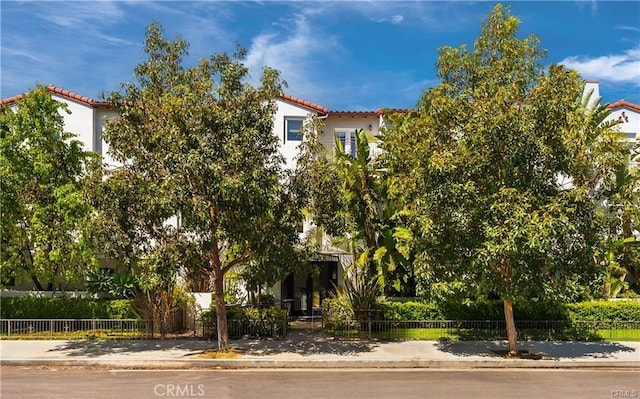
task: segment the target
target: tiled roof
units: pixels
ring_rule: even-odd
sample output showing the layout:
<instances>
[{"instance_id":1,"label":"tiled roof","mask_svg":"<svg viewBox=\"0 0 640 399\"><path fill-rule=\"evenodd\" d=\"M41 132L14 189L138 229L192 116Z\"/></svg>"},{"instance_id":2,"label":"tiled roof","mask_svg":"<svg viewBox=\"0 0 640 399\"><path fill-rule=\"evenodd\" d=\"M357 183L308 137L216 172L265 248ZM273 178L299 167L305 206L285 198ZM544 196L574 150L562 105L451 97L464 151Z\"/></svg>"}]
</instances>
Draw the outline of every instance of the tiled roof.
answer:
<instances>
[{"instance_id":1,"label":"tiled roof","mask_svg":"<svg viewBox=\"0 0 640 399\"><path fill-rule=\"evenodd\" d=\"M378 116L386 114L397 113L406 113L414 110L409 109L386 108L382 108L375 111L337 111L333 110L328 112L329 115L338 116L338 117L343 116L349 116L353 117L362 116Z\"/></svg>"},{"instance_id":2,"label":"tiled roof","mask_svg":"<svg viewBox=\"0 0 640 399\"><path fill-rule=\"evenodd\" d=\"M48 85L47 87L52 94L93 107L104 106L108 106L108 102L97 101L90 98L53 85ZM283 93L279 96L282 100L293 104L298 105L323 115L328 113L328 109L325 107L289 94ZM25 94L21 94L8 98L0 100L0 105L10 105L22 98Z\"/></svg>"},{"instance_id":3,"label":"tiled roof","mask_svg":"<svg viewBox=\"0 0 640 399\"><path fill-rule=\"evenodd\" d=\"M51 93L63 98L77 102L92 107L104 107L108 106L108 103L101 101L97 101L85 96L83 96L65 89L60 88L54 85L48 85L47 88ZM23 94L0 100L0 105L10 105L21 99L25 95Z\"/></svg>"},{"instance_id":4,"label":"tiled roof","mask_svg":"<svg viewBox=\"0 0 640 399\"><path fill-rule=\"evenodd\" d=\"M608 105L608 108L612 110L616 108L625 107L623 108L628 108L637 112L640 112L640 105L629 102L625 100L619 100L615 102Z\"/></svg>"},{"instance_id":5,"label":"tiled roof","mask_svg":"<svg viewBox=\"0 0 640 399\"><path fill-rule=\"evenodd\" d=\"M108 103L104 101L97 101L85 96L80 95L70 91L57 87L53 85L49 85L48 88L52 93L62 97L82 103L91 106L108 106Z\"/></svg>"},{"instance_id":6,"label":"tiled roof","mask_svg":"<svg viewBox=\"0 0 640 399\"><path fill-rule=\"evenodd\" d=\"M341 117L339 116L349 116L353 117L364 116L377 116L379 113L376 111L337 111L333 110L328 112L329 115Z\"/></svg>"},{"instance_id":7,"label":"tiled roof","mask_svg":"<svg viewBox=\"0 0 640 399\"><path fill-rule=\"evenodd\" d=\"M283 92L280 96L282 100L293 104L301 106L307 109L318 113L323 115L328 113L328 109L322 106L300 98L294 96Z\"/></svg>"},{"instance_id":8,"label":"tiled roof","mask_svg":"<svg viewBox=\"0 0 640 399\"><path fill-rule=\"evenodd\" d=\"M391 108L384 108L376 110L377 114L382 114L401 113L406 113L411 112L416 110L412 109Z\"/></svg>"}]
</instances>

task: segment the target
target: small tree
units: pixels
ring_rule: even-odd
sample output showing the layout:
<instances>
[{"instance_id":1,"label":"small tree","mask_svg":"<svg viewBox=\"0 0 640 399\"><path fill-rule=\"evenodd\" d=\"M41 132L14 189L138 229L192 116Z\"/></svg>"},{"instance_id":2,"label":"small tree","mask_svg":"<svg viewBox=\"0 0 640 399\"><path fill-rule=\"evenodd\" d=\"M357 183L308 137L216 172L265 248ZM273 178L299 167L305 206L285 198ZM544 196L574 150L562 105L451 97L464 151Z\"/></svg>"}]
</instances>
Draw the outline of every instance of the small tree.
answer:
<instances>
[{"instance_id":1,"label":"small tree","mask_svg":"<svg viewBox=\"0 0 640 399\"><path fill-rule=\"evenodd\" d=\"M254 259L263 267L274 267L271 275L275 277L296 266L288 261L295 258L296 230L300 216L283 185L282 158L278 151L278 138L273 133L273 116L282 84L276 71L266 68L262 72L261 85L256 88L245 82L249 70L242 64L243 50L231 57L226 54L215 54L186 69L182 63L188 47L184 40L166 41L159 24L151 24L147 30L145 50L149 58L134 69L138 83L124 83L122 92L111 93L108 97L109 104L122 116L108 124L104 137L109 143L111 155L133 174L153 186L154 202L170 207L179 220L177 231L183 242L189 242L202 260L195 265L201 269L200 276L210 276L214 287L219 349L228 348L228 338L223 279L227 272Z\"/></svg>"},{"instance_id":2,"label":"small tree","mask_svg":"<svg viewBox=\"0 0 640 399\"><path fill-rule=\"evenodd\" d=\"M169 201L161 186L143 173L136 173L131 167L124 167L109 171L100 167L92 169L92 183L87 185L87 194L96 211L90 224L93 240L104 255L118 261L119 273L110 276L108 280L98 279L97 284L90 284L88 289L115 294L117 289L134 298L136 309L143 318L152 322L152 334L159 333L163 335L167 332L170 314L176 305L174 294L178 284L177 279L180 273L190 266L191 243L171 224L166 221L175 214L175 205ZM115 279L122 279L125 287L117 287Z\"/></svg>"},{"instance_id":3,"label":"small tree","mask_svg":"<svg viewBox=\"0 0 640 399\"><path fill-rule=\"evenodd\" d=\"M97 264L91 245L84 228L92 209L83 197L83 179L85 166L93 160L93 154L83 150L81 142L72 134L64 131L64 120L61 112L69 112L65 105L52 99L48 88L38 85L36 89L22 97L15 106L15 110L5 104L0 104L0 249L0 265L4 276L18 277L25 276L31 279L38 290L64 289L66 283L80 280L86 271Z\"/></svg>"}]
</instances>

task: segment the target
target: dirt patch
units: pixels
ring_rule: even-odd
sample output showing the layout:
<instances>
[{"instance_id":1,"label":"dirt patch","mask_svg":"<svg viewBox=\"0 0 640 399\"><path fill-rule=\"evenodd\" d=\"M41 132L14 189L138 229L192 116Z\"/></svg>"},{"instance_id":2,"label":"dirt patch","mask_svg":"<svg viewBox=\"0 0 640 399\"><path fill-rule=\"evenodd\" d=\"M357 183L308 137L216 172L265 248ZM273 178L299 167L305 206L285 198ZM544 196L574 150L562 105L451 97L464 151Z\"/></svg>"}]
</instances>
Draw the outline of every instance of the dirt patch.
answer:
<instances>
[{"instance_id":1,"label":"dirt patch","mask_svg":"<svg viewBox=\"0 0 640 399\"><path fill-rule=\"evenodd\" d=\"M242 351L235 349L221 350L213 349L211 350L207 350L195 356L200 359L236 359L242 357Z\"/></svg>"},{"instance_id":2,"label":"dirt patch","mask_svg":"<svg viewBox=\"0 0 640 399\"><path fill-rule=\"evenodd\" d=\"M544 359L544 354L532 353L526 350L520 350L518 355L512 357L509 353L509 350L492 350L493 353L501 357L511 359L521 359L540 360Z\"/></svg>"}]
</instances>

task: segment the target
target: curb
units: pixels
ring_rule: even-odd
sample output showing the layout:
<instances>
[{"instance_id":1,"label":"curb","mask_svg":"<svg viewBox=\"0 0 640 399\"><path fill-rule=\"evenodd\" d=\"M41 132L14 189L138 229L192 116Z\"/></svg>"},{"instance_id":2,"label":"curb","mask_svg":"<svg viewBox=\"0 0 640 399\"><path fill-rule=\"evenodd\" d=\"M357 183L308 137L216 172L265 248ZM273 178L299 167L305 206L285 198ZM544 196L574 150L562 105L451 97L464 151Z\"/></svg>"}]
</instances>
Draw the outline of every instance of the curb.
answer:
<instances>
[{"instance_id":1,"label":"curb","mask_svg":"<svg viewBox=\"0 0 640 399\"><path fill-rule=\"evenodd\" d=\"M355 361L343 360L338 361L324 360L231 360L208 359L175 361L171 360L146 360L126 361L77 359L73 360L39 359L29 359L25 360L13 359L0 361L1 366L27 367L46 366L73 367L90 367L120 369L253 369L404 369L479 369L483 368L504 369L594 369L607 368L640 370L640 361L569 361L547 360L446 360L359 360Z\"/></svg>"}]
</instances>

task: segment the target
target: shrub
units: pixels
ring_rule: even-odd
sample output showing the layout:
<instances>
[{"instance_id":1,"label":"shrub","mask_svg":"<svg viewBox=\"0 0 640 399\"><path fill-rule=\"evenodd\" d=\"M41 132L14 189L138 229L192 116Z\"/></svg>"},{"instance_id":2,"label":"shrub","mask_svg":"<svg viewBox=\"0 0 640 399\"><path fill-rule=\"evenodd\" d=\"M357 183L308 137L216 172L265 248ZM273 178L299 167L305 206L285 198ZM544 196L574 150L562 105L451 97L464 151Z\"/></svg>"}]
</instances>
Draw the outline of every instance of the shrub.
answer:
<instances>
[{"instance_id":1,"label":"shrub","mask_svg":"<svg viewBox=\"0 0 640 399\"><path fill-rule=\"evenodd\" d=\"M227 307L226 312L228 323L229 338L239 338L245 335L257 337L269 337L283 335L284 331L282 329L284 325L288 320L288 313L286 309L281 309L276 307L262 308L255 308ZM217 332L216 325L216 310L202 312L203 323L209 330L204 334L215 336Z\"/></svg>"},{"instance_id":2,"label":"shrub","mask_svg":"<svg viewBox=\"0 0 640 399\"><path fill-rule=\"evenodd\" d=\"M383 320L403 321L404 320L439 320L443 319L442 313L440 311L434 304L410 301L411 302L385 302L379 303L380 315Z\"/></svg>"},{"instance_id":3,"label":"shrub","mask_svg":"<svg viewBox=\"0 0 640 399\"><path fill-rule=\"evenodd\" d=\"M566 305L570 319L573 321L579 320L598 321L636 321L640 320L640 301L594 301L590 302L584 302Z\"/></svg>"},{"instance_id":4,"label":"shrub","mask_svg":"<svg viewBox=\"0 0 640 399\"><path fill-rule=\"evenodd\" d=\"M502 302L483 300L481 301L453 302L445 302L437 305L443 318L449 320L500 320L504 318L503 308Z\"/></svg>"},{"instance_id":5,"label":"shrub","mask_svg":"<svg viewBox=\"0 0 640 399\"><path fill-rule=\"evenodd\" d=\"M59 297L51 298L46 297L24 296L25 297L5 298L1 298L0 314L0 318L7 319L91 319L95 318L104 319L113 319L136 318L133 308L133 304L131 300L113 300L82 298Z\"/></svg>"},{"instance_id":6,"label":"shrub","mask_svg":"<svg viewBox=\"0 0 640 399\"><path fill-rule=\"evenodd\" d=\"M322 315L324 324L326 328L332 329L340 325L341 322L354 320L355 316L350 306L348 298L341 296L335 297L337 298L324 299L322 303Z\"/></svg>"},{"instance_id":7,"label":"shrub","mask_svg":"<svg viewBox=\"0 0 640 399\"><path fill-rule=\"evenodd\" d=\"M601 301L567 304L532 301L520 301L514 304L514 315L516 320L529 321L564 320L571 321L581 320L594 321L631 321L640 320L640 301ZM378 313L374 318L380 320L397 321L420 320L504 320L503 301L483 301L434 303L413 301L384 301L377 304ZM345 299L336 298L323 300L323 316L325 324L331 327L337 323L355 319Z\"/></svg>"}]
</instances>

